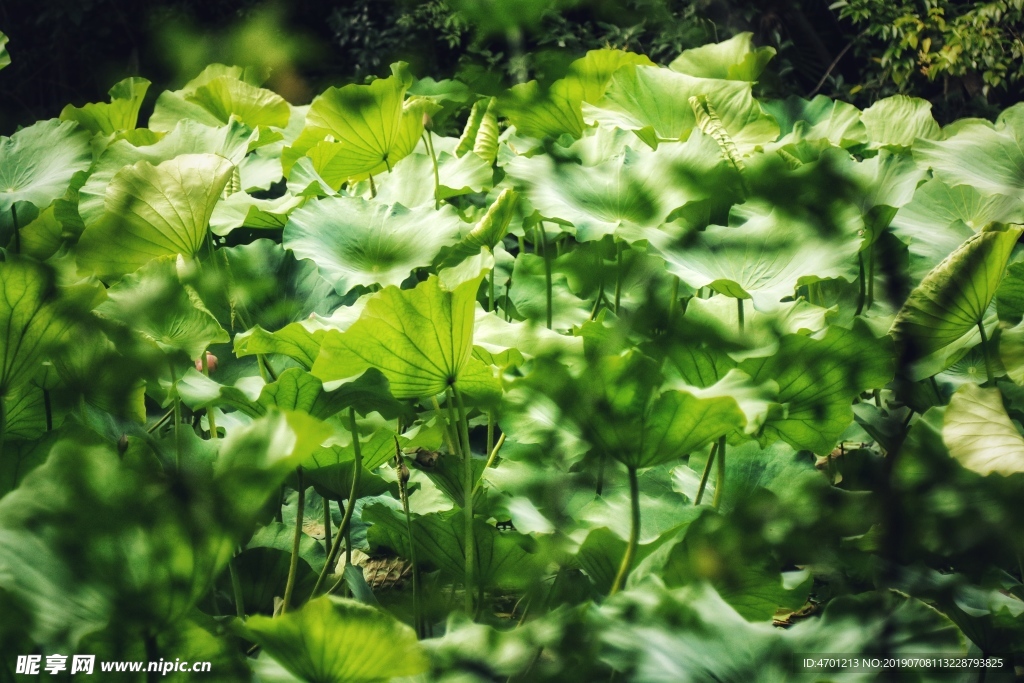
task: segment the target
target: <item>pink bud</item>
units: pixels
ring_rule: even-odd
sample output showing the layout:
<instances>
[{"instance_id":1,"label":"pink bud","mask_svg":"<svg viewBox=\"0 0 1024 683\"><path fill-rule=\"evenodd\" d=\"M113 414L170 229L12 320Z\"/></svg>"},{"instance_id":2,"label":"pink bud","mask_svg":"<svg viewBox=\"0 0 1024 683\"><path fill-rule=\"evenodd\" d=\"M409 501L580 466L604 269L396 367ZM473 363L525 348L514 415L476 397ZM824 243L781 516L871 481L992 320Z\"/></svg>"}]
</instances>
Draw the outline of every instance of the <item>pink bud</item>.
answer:
<instances>
[{"instance_id":1,"label":"pink bud","mask_svg":"<svg viewBox=\"0 0 1024 683\"><path fill-rule=\"evenodd\" d=\"M206 354L206 360L208 373L212 374L218 368L218 360L215 355L207 351ZM202 363L202 359L195 359L195 368L202 373L203 370Z\"/></svg>"}]
</instances>

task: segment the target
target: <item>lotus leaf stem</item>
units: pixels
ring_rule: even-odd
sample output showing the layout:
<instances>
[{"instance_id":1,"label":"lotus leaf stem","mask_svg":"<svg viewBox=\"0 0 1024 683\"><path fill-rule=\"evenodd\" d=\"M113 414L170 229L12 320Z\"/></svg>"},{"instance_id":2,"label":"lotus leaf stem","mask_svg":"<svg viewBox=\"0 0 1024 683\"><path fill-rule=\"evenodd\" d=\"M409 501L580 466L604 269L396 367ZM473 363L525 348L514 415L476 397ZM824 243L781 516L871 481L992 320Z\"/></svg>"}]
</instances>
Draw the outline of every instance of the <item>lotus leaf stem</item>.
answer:
<instances>
[{"instance_id":1,"label":"lotus leaf stem","mask_svg":"<svg viewBox=\"0 0 1024 683\"><path fill-rule=\"evenodd\" d=\"M628 470L630 486L631 518L631 523L629 539L617 574L610 589L609 595L615 595L623 586L626 578L632 566L637 549L641 519L640 512L639 487L638 483L637 468L633 466L628 466Z\"/></svg>"},{"instance_id":2,"label":"lotus leaf stem","mask_svg":"<svg viewBox=\"0 0 1024 683\"><path fill-rule=\"evenodd\" d=\"M285 613L289 610L294 590L298 567L299 553L302 536L302 525L304 520L305 500L305 489L301 465L296 469L297 487L298 496L297 503L295 527L289 568L281 611Z\"/></svg>"}]
</instances>

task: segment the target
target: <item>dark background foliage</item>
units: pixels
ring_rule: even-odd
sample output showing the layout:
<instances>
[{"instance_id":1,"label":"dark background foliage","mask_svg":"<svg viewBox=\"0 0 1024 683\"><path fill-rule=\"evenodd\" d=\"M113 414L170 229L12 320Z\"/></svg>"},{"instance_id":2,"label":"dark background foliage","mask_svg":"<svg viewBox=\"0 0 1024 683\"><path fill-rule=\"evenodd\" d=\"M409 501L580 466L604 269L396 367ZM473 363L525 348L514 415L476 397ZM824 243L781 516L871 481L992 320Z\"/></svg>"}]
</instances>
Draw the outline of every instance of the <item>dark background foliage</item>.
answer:
<instances>
[{"instance_id":1,"label":"dark background foliage","mask_svg":"<svg viewBox=\"0 0 1024 683\"><path fill-rule=\"evenodd\" d=\"M668 63L684 49L751 30L758 44L774 46L780 53L760 85L768 96L809 95L819 92L864 106L883 96L901 92L929 98L942 122L968 115L990 116L1021 98L1024 4L1019 0L1000 0L985 3L912 0L669 0L525 0L513 3L484 0L299 0L272 6L257 0L0 0L0 29L8 35L12 64L0 74L0 131L10 134L18 125L57 115L64 104L104 100L109 86L127 75L142 75L154 81L150 99L163 88L180 86L210 60L260 63L275 70L271 86L298 104L325 86L385 74L391 61L407 60L419 76L458 77L478 87L498 89L518 80L559 78L568 63L588 50L608 46L644 52L657 62Z\"/></svg>"}]
</instances>

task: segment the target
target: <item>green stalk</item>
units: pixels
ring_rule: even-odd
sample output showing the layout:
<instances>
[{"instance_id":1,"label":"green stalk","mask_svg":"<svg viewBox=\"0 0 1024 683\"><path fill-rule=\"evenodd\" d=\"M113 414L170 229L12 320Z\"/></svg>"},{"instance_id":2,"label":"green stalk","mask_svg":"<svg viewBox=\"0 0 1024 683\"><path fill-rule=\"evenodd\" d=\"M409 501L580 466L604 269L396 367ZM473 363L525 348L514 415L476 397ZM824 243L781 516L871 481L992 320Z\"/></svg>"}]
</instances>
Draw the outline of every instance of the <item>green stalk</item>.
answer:
<instances>
[{"instance_id":1,"label":"green stalk","mask_svg":"<svg viewBox=\"0 0 1024 683\"><path fill-rule=\"evenodd\" d=\"M395 441L396 449L396 458L399 470L398 478L400 498L406 520L406 525L409 544L412 578L414 622L418 638L423 636L423 632L419 593L420 593L417 558L416 557L414 536L408 499L407 478L402 476L402 469L405 468L404 459L396 437Z\"/></svg>"},{"instance_id":2,"label":"green stalk","mask_svg":"<svg viewBox=\"0 0 1024 683\"><path fill-rule=\"evenodd\" d=\"M354 408L349 408L350 428L353 440L354 454L354 467L348 502L344 507L343 517L333 544L330 549L326 563L317 580L310 597L315 597L318 593L332 567L336 564L342 542L350 526L352 516L355 505L355 497L362 466L361 450L358 435Z\"/></svg>"},{"instance_id":3,"label":"green stalk","mask_svg":"<svg viewBox=\"0 0 1024 683\"><path fill-rule=\"evenodd\" d=\"M629 540L620 567L611 587L609 595L614 595L621 589L631 568L637 549L640 525L640 508L638 480L636 467L628 466L630 486L631 512L631 524Z\"/></svg>"},{"instance_id":4,"label":"green stalk","mask_svg":"<svg viewBox=\"0 0 1024 683\"><path fill-rule=\"evenodd\" d=\"M489 274L488 293L488 312L495 312L495 277L494 268L492 268Z\"/></svg>"},{"instance_id":5,"label":"green stalk","mask_svg":"<svg viewBox=\"0 0 1024 683\"><path fill-rule=\"evenodd\" d=\"M291 557L282 606L282 613L286 613L289 609L294 590L297 573L305 503L305 490L301 465L296 469L298 496L295 527L293 541Z\"/></svg>"},{"instance_id":6,"label":"green stalk","mask_svg":"<svg viewBox=\"0 0 1024 683\"><path fill-rule=\"evenodd\" d=\"M726 475L725 463L726 453L726 444L725 435L719 438L718 449L718 453L716 473L715 494L713 500L713 507L719 509L724 494Z\"/></svg>"},{"instance_id":7,"label":"green stalk","mask_svg":"<svg viewBox=\"0 0 1024 683\"><path fill-rule=\"evenodd\" d=\"M696 496L694 500L694 505L699 506L702 500L718 448L718 443L715 443L710 451L709 456L702 474L700 482Z\"/></svg>"},{"instance_id":8,"label":"green stalk","mask_svg":"<svg viewBox=\"0 0 1024 683\"><path fill-rule=\"evenodd\" d=\"M485 470L491 467L506 438L506 434L502 433L496 445L491 450L487 461L484 468ZM473 494L475 495L482 485L482 476L481 479L477 481L473 488Z\"/></svg>"},{"instance_id":9,"label":"green stalk","mask_svg":"<svg viewBox=\"0 0 1024 683\"><path fill-rule=\"evenodd\" d=\"M994 373L989 353L987 336L985 331L983 321L979 320L977 324L981 337L981 344L987 375L987 384L992 385Z\"/></svg>"},{"instance_id":10,"label":"green stalk","mask_svg":"<svg viewBox=\"0 0 1024 683\"><path fill-rule=\"evenodd\" d=\"M546 324L548 330L552 329L553 306L552 303L552 266L547 242L543 222L540 222L538 228L540 235L540 240L543 250L546 286Z\"/></svg>"},{"instance_id":11,"label":"green stalk","mask_svg":"<svg viewBox=\"0 0 1024 683\"><path fill-rule=\"evenodd\" d=\"M455 446L451 431L454 427L446 420L442 412L436 397L431 397L431 399L435 412L440 420L444 421L444 434L449 452L454 455L458 455L460 452ZM453 417L453 412L449 410L449 419Z\"/></svg>"},{"instance_id":12,"label":"green stalk","mask_svg":"<svg viewBox=\"0 0 1024 683\"><path fill-rule=\"evenodd\" d=\"M738 327L741 334L744 332L744 300L741 298L737 298Z\"/></svg>"},{"instance_id":13,"label":"green stalk","mask_svg":"<svg viewBox=\"0 0 1024 683\"><path fill-rule=\"evenodd\" d=\"M590 315L590 320L595 320L599 311L601 302L604 297L604 283L602 279L602 281Z\"/></svg>"},{"instance_id":14,"label":"green stalk","mask_svg":"<svg viewBox=\"0 0 1024 683\"><path fill-rule=\"evenodd\" d=\"M463 510L465 521L465 608L467 615L473 615L473 595L475 584L475 544L473 522L473 511L474 479L472 463L472 455L469 438L465 406L461 393L453 384L452 388L459 410L459 421L462 439L464 471L463 475L464 501Z\"/></svg>"},{"instance_id":15,"label":"green stalk","mask_svg":"<svg viewBox=\"0 0 1024 683\"><path fill-rule=\"evenodd\" d=\"M865 303L866 297L865 270L864 265L863 252L858 252L858 266L859 270L858 283L859 287L858 294L858 300L857 307L854 314L858 316L861 314Z\"/></svg>"},{"instance_id":16,"label":"green stalk","mask_svg":"<svg viewBox=\"0 0 1024 683\"><path fill-rule=\"evenodd\" d=\"M489 454L493 450L494 444L494 416L492 411L488 411L487 436L487 451Z\"/></svg>"},{"instance_id":17,"label":"green stalk","mask_svg":"<svg viewBox=\"0 0 1024 683\"><path fill-rule=\"evenodd\" d=\"M595 495L599 497L602 496L605 476L605 472L607 457L603 452L599 457L599 465Z\"/></svg>"},{"instance_id":18,"label":"green stalk","mask_svg":"<svg viewBox=\"0 0 1024 683\"><path fill-rule=\"evenodd\" d=\"M241 584L234 565L234 557L228 563L229 573L235 605L236 615L240 620L245 620L245 609Z\"/></svg>"},{"instance_id":19,"label":"green stalk","mask_svg":"<svg viewBox=\"0 0 1024 683\"><path fill-rule=\"evenodd\" d=\"M440 209L440 187L438 163L431 137L430 132L425 130L424 135L426 141L426 145L432 160L434 177L435 191L435 210Z\"/></svg>"},{"instance_id":20,"label":"green stalk","mask_svg":"<svg viewBox=\"0 0 1024 683\"><path fill-rule=\"evenodd\" d=\"M623 280L623 250L621 241L616 241L616 258L617 262L616 273L616 281L614 297L614 312L618 315L620 311L620 305Z\"/></svg>"},{"instance_id":21,"label":"green stalk","mask_svg":"<svg viewBox=\"0 0 1024 683\"><path fill-rule=\"evenodd\" d=\"M369 174L368 178L369 178L370 187L371 191L371 199L376 197L377 191L374 180L373 175Z\"/></svg>"},{"instance_id":22,"label":"green stalk","mask_svg":"<svg viewBox=\"0 0 1024 683\"><path fill-rule=\"evenodd\" d=\"M511 322L511 308L510 291L512 280L510 276L506 282L505 305L505 316L506 322Z\"/></svg>"},{"instance_id":23,"label":"green stalk","mask_svg":"<svg viewBox=\"0 0 1024 683\"><path fill-rule=\"evenodd\" d=\"M174 408L174 426L175 448L175 457L176 467L180 469L180 458L181 442L180 437L181 419L180 398L177 394L177 390L175 387Z\"/></svg>"},{"instance_id":24,"label":"green stalk","mask_svg":"<svg viewBox=\"0 0 1024 683\"><path fill-rule=\"evenodd\" d=\"M218 433L215 416L215 408L211 406L206 409L210 430L210 435L212 440L218 440ZM201 365L203 374L208 377L209 375L208 361L206 352L204 351L201 355Z\"/></svg>"}]
</instances>

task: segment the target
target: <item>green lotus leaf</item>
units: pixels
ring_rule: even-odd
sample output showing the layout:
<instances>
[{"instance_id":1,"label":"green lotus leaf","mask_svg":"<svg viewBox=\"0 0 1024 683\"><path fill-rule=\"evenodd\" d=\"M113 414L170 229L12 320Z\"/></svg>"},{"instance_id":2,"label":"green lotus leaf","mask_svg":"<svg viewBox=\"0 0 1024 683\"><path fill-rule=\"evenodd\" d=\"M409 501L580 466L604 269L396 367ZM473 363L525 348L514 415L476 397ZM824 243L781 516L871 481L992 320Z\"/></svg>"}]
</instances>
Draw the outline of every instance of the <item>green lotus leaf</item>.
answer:
<instances>
[{"instance_id":1,"label":"green lotus leaf","mask_svg":"<svg viewBox=\"0 0 1024 683\"><path fill-rule=\"evenodd\" d=\"M775 140L780 132L778 126L753 97L750 82L695 77L652 66L628 66L615 71L604 96L597 104L583 106L585 121L632 131L654 149L659 142L685 139L698 124L695 113L690 103L691 97L702 97L712 106L728 136L741 152Z\"/></svg>"},{"instance_id":2,"label":"green lotus leaf","mask_svg":"<svg viewBox=\"0 0 1024 683\"><path fill-rule=\"evenodd\" d=\"M497 118L497 99L492 97L476 101L473 106L466 124L455 150L456 156L460 157L471 151L475 153L487 162L493 164L497 156L499 132Z\"/></svg>"},{"instance_id":3,"label":"green lotus leaf","mask_svg":"<svg viewBox=\"0 0 1024 683\"><path fill-rule=\"evenodd\" d=\"M754 48L752 43L753 33L744 32L724 41L686 50L668 65L674 71L697 77L745 81L756 81L767 64L776 55L776 50L771 47Z\"/></svg>"},{"instance_id":4,"label":"green lotus leaf","mask_svg":"<svg viewBox=\"0 0 1024 683\"><path fill-rule=\"evenodd\" d=\"M504 169L517 185L525 187L525 195L543 218L573 224L577 241L590 241L621 232L629 239L643 239L646 229L657 227L666 221L674 210L689 202L707 197L706 192L698 183L673 182L666 185L666 178L681 172L698 174L715 172L725 163L719 151L707 137L701 135L676 145L666 145L656 153L646 149L636 151L627 147L622 153L593 165L557 162L548 156L516 157Z\"/></svg>"},{"instance_id":5,"label":"green lotus leaf","mask_svg":"<svg viewBox=\"0 0 1024 683\"><path fill-rule=\"evenodd\" d=\"M974 384L967 383L960 387L952 397L945 413L942 429L942 436L951 456L966 468L983 475L995 473L1006 476L1024 472L1024 439L1006 413L1000 391L995 388L984 389Z\"/></svg>"},{"instance_id":6,"label":"green lotus leaf","mask_svg":"<svg viewBox=\"0 0 1024 683\"><path fill-rule=\"evenodd\" d=\"M738 562L725 565L703 561L710 548L720 547L725 535L720 520L708 514L689 525L682 539L666 550L661 574L667 586L678 587L704 581L711 583L722 598L747 620L769 622L780 607L795 611L805 605L812 582L809 572L796 573L804 579L793 586L786 586L786 579L773 559L738 549Z\"/></svg>"},{"instance_id":7,"label":"green lotus leaf","mask_svg":"<svg viewBox=\"0 0 1024 683\"><path fill-rule=\"evenodd\" d=\"M586 56L573 62L566 77L555 82L546 91L535 81L514 86L499 99L499 108L520 134L537 138L554 137L567 134L579 139L585 126L581 110L583 102L596 103L604 94L613 73L625 65L653 65L647 57L618 50L590 50Z\"/></svg>"},{"instance_id":8,"label":"green lotus leaf","mask_svg":"<svg viewBox=\"0 0 1024 683\"><path fill-rule=\"evenodd\" d=\"M375 182L377 192L376 203L397 204L413 208L428 205L434 209L437 199L448 199L452 197L489 190L493 181L493 168L473 151L457 157L442 149L437 151L438 169L438 184L436 197L433 161L429 155L415 152L404 158L391 173L378 177ZM442 141L451 139L434 136L435 148L442 147Z\"/></svg>"},{"instance_id":9,"label":"green lotus leaf","mask_svg":"<svg viewBox=\"0 0 1024 683\"><path fill-rule=\"evenodd\" d=\"M288 103L276 93L250 84L228 75L212 79L184 96L186 100L200 105L212 114L223 123L227 123L232 117L238 118L241 122L254 129L260 126L269 126L283 128L287 127L291 112Z\"/></svg>"},{"instance_id":10,"label":"green lotus leaf","mask_svg":"<svg viewBox=\"0 0 1024 683\"><path fill-rule=\"evenodd\" d=\"M152 261L135 272L124 277L107 291L107 299L95 309L97 314L126 324L166 352L182 351L192 359L198 358L211 344L228 342L231 338L206 308L195 291L179 282L174 259L166 257Z\"/></svg>"},{"instance_id":11,"label":"green lotus leaf","mask_svg":"<svg viewBox=\"0 0 1024 683\"><path fill-rule=\"evenodd\" d=\"M223 236L238 228L263 229L282 229L287 222L289 214L303 204L302 197L295 197L287 194L275 199L261 199L253 197L245 192L236 192L217 203L210 219L210 228L215 235Z\"/></svg>"},{"instance_id":12,"label":"green lotus leaf","mask_svg":"<svg viewBox=\"0 0 1024 683\"><path fill-rule=\"evenodd\" d=\"M780 144L804 141L826 140L832 145L847 148L868 142L867 130L861 119L861 111L854 106L840 100L835 101L823 95L818 95L809 101L795 96L784 100L767 101L762 105L777 121L784 137L780 140Z\"/></svg>"},{"instance_id":13,"label":"green lotus leaf","mask_svg":"<svg viewBox=\"0 0 1024 683\"><path fill-rule=\"evenodd\" d=\"M515 259L512 275L512 282L508 296L517 313L526 320L539 324L546 324L548 305L548 289L544 258L533 254L522 254ZM568 330L590 319L593 304L576 296L570 289L565 275L556 272L551 278L551 290L552 330Z\"/></svg>"},{"instance_id":14,"label":"green lotus leaf","mask_svg":"<svg viewBox=\"0 0 1024 683\"><path fill-rule=\"evenodd\" d=\"M746 387L737 392L745 382L745 376L735 372L716 387L705 389L682 387L657 393L659 374L653 360L632 351L619 356L607 356L592 364L578 381L568 383L563 408L579 425L584 436L598 453L634 468L650 467L679 458L725 435L744 428L748 422L746 412L766 412L767 403L757 409ZM748 394L737 401L731 393Z\"/></svg>"},{"instance_id":15,"label":"green lotus leaf","mask_svg":"<svg viewBox=\"0 0 1024 683\"><path fill-rule=\"evenodd\" d=\"M0 343L0 396L4 396L29 380L38 372L40 363L50 347L61 340L69 324L60 311L53 276L43 267L30 261L8 258L0 268L0 328L3 332Z\"/></svg>"},{"instance_id":16,"label":"green lotus leaf","mask_svg":"<svg viewBox=\"0 0 1024 683\"><path fill-rule=\"evenodd\" d=\"M318 419L326 419L349 407L362 414L376 411L390 418L405 413L403 407L389 395L387 380L377 370L370 370L357 379L330 391L325 390L321 381L301 368L291 367L281 373L275 381L266 385L260 377L244 377L232 385L223 385L191 368L177 384L181 399L192 409L202 409L212 406L231 407L253 417L263 416L275 408L287 411L302 411Z\"/></svg>"},{"instance_id":17,"label":"green lotus leaf","mask_svg":"<svg viewBox=\"0 0 1024 683\"><path fill-rule=\"evenodd\" d=\"M87 170L92 162L88 133L79 130L76 123L55 119L38 122L15 133L10 137L0 136L0 212L10 213L15 202L28 202L40 209L47 207L56 199L64 195L76 172Z\"/></svg>"},{"instance_id":18,"label":"green lotus leaf","mask_svg":"<svg viewBox=\"0 0 1024 683\"><path fill-rule=\"evenodd\" d=\"M899 209L891 224L894 233L908 246L911 259L911 276L916 282L921 279L974 233L994 222L1013 223L1024 221L1024 205L1019 198L1002 195L984 195L969 185L951 187L937 179L930 179L918 187L912 200Z\"/></svg>"},{"instance_id":19,"label":"green lotus leaf","mask_svg":"<svg viewBox=\"0 0 1024 683\"><path fill-rule=\"evenodd\" d=\"M1024 229L1011 228L1001 231L980 232L972 236L930 272L910 294L893 323L890 332L896 341L906 346L911 358L919 359L936 352L953 343L974 329L983 318L997 290L1013 248Z\"/></svg>"},{"instance_id":20,"label":"green lotus leaf","mask_svg":"<svg viewBox=\"0 0 1024 683\"><path fill-rule=\"evenodd\" d=\"M45 399L43 390L31 384L23 384L0 399L3 403L3 413L5 422L2 426L4 437L7 441L16 440L32 441L40 438L47 431L47 420Z\"/></svg>"},{"instance_id":21,"label":"green lotus leaf","mask_svg":"<svg viewBox=\"0 0 1024 683\"><path fill-rule=\"evenodd\" d=\"M61 112L60 119L64 121L75 121L83 128L92 132L104 135L111 135L120 132L134 130L137 124L140 107L151 83L145 78L131 77L123 80L112 87L109 92L111 101L107 103L90 103L78 108L68 104Z\"/></svg>"},{"instance_id":22,"label":"green lotus leaf","mask_svg":"<svg viewBox=\"0 0 1024 683\"><path fill-rule=\"evenodd\" d=\"M658 245L658 251L665 260L668 270L679 277L692 288L709 287L730 297L753 300L754 306L771 307L787 296L792 296L797 286L822 280L844 277L852 281L860 241L853 236L838 235L826 240L811 226L773 212L765 215L754 214L744 223L735 227L712 226L702 233L698 233L691 243Z\"/></svg>"},{"instance_id":23,"label":"green lotus leaf","mask_svg":"<svg viewBox=\"0 0 1024 683\"><path fill-rule=\"evenodd\" d=\"M234 353L240 357L259 354L276 353L285 355L299 362L308 369L312 367L320 351L324 330L311 331L299 323L293 323L276 332L269 332L258 326L234 336Z\"/></svg>"},{"instance_id":24,"label":"green lotus leaf","mask_svg":"<svg viewBox=\"0 0 1024 683\"><path fill-rule=\"evenodd\" d=\"M861 119L866 127L872 146L883 147L911 147L917 139L931 140L941 139L941 130L931 114L932 105L928 100L900 95L895 95L878 101L862 112Z\"/></svg>"},{"instance_id":25,"label":"green lotus leaf","mask_svg":"<svg viewBox=\"0 0 1024 683\"><path fill-rule=\"evenodd\" d=\"M78 208L85 225L91 226L104 218L107 189L115 175L140 161L146 161L155 166L183 155L216 154L236 164L240 163L247 153L250 140L255 134L240 122L234 121L227 126L212 127L189 120L182 120L168 133L155 142L149 141L134 143L127 139L116 140L104 149L80 191Z\"/></svg>"},{"instance_id":26,"label":"green lotus leaf","mask_svg":"<svg viewBox=\"0 0 1024 683\"><path fill-rule=\"evenodd\" d=\"M914 145L913 154L918 163L930 168L936 177L950 186L970 185L984 195L1000 194L1019 197L1024 187L1024 123L1016 113L1024 109L1024 105L1019 104L1003 112L995 125L982 120L971 120L958 128L954 134L943 140L918 140Z\"/></svg>"},{"instance_id":27,"label":"green lotus leaf","mask_svg":"<svg viewBox=\"0 0 1024 683\"><path fill-rule=\"evenodd\" d=\"M415 99L405 102L405 95L412 81L404 63L392 64L392 76L374 81L368 85L353 84L340 88L331 88L315 98L306 116L306 127L283 157L285 172L304 154L310 154L316 169L333 188L350 179L357 180L392 169L396 163L416 148L423 130L423 117L430 107L429 101Z\"/></svg>"},{"instance_id":28,"label":"green lotus leaf","mask_svg":"<svg viewBox=\"0 0 1024 683\"><path fill-rule=\"evenodd\" d=\"M774 380L779 386L778 402L787 409L783 415L770 416L764 428L767 436L780 438L797 449L806 449L822 455L830 452L839 438L853 420L852 400L862 391L882 387L892 379L894 370L894 353L892 341L886 337L878 340L865 324L858 321L851 331L834 325L819 339L801 335L785 335L780 341L777 353L770 357L747 359L738 366L749 375L755 384Z\"/></svg>"},{"instance_id":29,"label":"green lotus leaf","mask_svg":"<svg viewBox=\"0 0 1024 683\"><path fill-rule=\"evenodd\" d=\"M231 104L231 99L221 100L208 108L202 100L196 102L191 98L202 88L221 78L228 82L236 81L258 92L249 94L258 97L259 87L265 79L266 74L258 67L248 67L226 66L222 64L210 64L197 76L187 83L180 91L163 91L157 99L149 124L150 128L159 131L171 131L182 121L191 120L207 126L219 127L228 121L228 116L221 118L220 113ZM239 98L243 104L246 99L244 95Z\"/></svg>"},{"instance_id":30,"label":"green lotus leaf","mask_svg":"<svg viewBox=\"0 0 1024 683\"><path fill-rule=\"evenodd\" d=\"M694 297L687 304L685 317L688 321L708 331L709 337L735 345L729 351L731 356L738 360L770 354L776 351L779 337L784 334L812 334L824 331L835 312L835 307L827 308L809 303L805 298L768 305L759 304L757 309L744 303L744 326L740 331L738 303L736 299L725 296L713 296L706 299Z\"/></svg>"},{"instance_id":31,"label":"green lotus leaf","mask_svg":"<svg viewBox=\"0 0 1024 683\"><path fill-rule=\"evenodd\" d=\"M6 48L9 38L0 31L0 70L10 65L11 61L10 56Z\"/></svg>"},{"instance_id":32,"label":"green lotus leaf","mask_svg":"<svg viewBox=\"0 0 1024 683\"><path fill-rule=\"evenodd\" d=\"M308 259L316 263L322 275L342 294L359 285L397 286L407 279L413 269L429 265L441 247L452 244L458 237L461 221L455 210L446 204L439 212L428 206L410 210L400 204L386 205L357 198L331 197L314 201L291 214L284 231L283 245L301 259Z\"/></svg>"},{"instance_id":33,"label":"green lotus leaf","mask_svg":"<svg viewBox=\"0 0 1024 683\"><path fill-rule=\"evenodd\" d=\"M190 259L197 254L207 238L209 224L214 208L233 170L231 162L215 154L181 155L155 166L144 160L117 172L106 191L106 214L103 221L87 228L78 245L78 262L81 267L106 278L130 273L154 258L167 255L181 255Z\"/></svg>"},{"instance_id":34,"label":"green lotus leaf","mask_svg":"<svg viewBox=\"0 0 1024 683\"><path fill-rule=\"evenodd\" d=\"M1008 265L1005 275L996 292L995 299L999 320L1018 324L1024 316L1024 262L1018 261Z\"/></svg>"},{"instance_id":35,"label":"green lotus leaf","mask_svg":"<svg viewBox=\"0 0 1024 683\"><path fill-rule=\"evenodd\" d=\"M378 368L390 382L392 394L397 398L417 398L437 395L453 384L470 394L494 385L493 376L489 381L482 363L471 358L476 296L480 283L493 264L493 259L487 254L465 261L459 268L444 270L408 291L389 286L370 297L360 318L344 333L329 331L325 333L320 353L313 367L313 374L325 381L344 379L361 373L372 366Z\"/></svg>"},{"instance_id":36,"label":"green lotus leaf","mask_svg":"<svg viewBox=\"0 0 1024 683\"><path fill-rule=\"evenodd\" d=\"M322 683L370 683L398 676L413 676L427 671L428 663L413 629L381 611L352 600L329 596L323 596L304 604L301 609L276 617L252 616L245 623L245 629L264 651L302 681Z\"/></svg>"},{"instance_id":37,"label":"green lotus leaf","mask_svg":"<svg viewBox=\"0 0 1024 683\"><path fill-rule=\"evenodd\" d=\"M21 254L43 261L55 254L64 243L64 227L56 215L55 206L51 205L45 209L33 220L19 229Z\"/></svg>"},{"instance_id":38,"label":"green lotus leaf","mask_svg":"<svg viewBox=\"0 0 1024 683\"><path fill-rule=\"evenodd\" d=\"M493 526L478 518L474 522L475 557L477 561L475 576L482 586L509 589L521 589L530 584L537 572L537 557L526 552L510 535L501 533ZM464 526L462 510L452 512L427 514L413 519L413 536L415 540L417 557L440 569L443 575L457 582L463 581L465 576ZM409 554L406 522L399 512L378 503L364 509L364 519L373 524L367 536L371 546L385 546L407 558Z\"/></svg>"}]
</instances>

